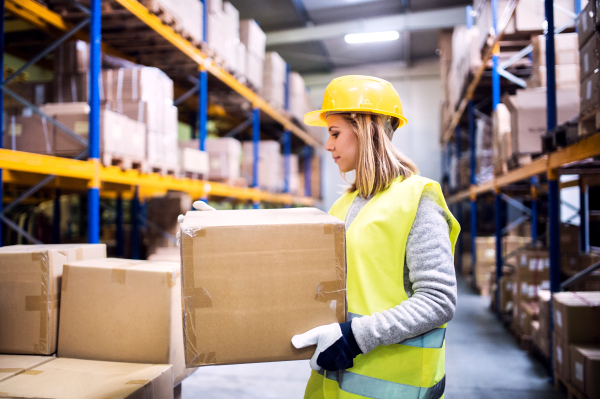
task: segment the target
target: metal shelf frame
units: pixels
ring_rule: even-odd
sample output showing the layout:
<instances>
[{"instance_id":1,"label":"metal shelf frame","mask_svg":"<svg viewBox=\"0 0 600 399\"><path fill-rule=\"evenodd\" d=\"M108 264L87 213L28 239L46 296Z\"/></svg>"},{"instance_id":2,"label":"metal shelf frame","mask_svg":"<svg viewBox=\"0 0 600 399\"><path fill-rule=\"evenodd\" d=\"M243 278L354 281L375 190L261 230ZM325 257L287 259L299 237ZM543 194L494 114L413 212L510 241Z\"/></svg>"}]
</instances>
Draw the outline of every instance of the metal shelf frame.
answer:
<instances>
[{"instance_id":1,"label":"metal shelf frame","mask_svg":"<svg viewBox=\"0 0 600 399\"><path fill-rule=\"evenodd\" d=\"M532 226L531 232L533 243L537 242L539 176L545 174L548 180L547 189L549 208L548 214L549 226L550 289L553 293L561 290L560 273L560 191L561 185L559 181L561 167L593 157L600 156L600 133L592 134L573 144L538 158L528 164L478 185L475 178L476 161L475 154L475 114L472 96L480 80L482 71L489 59L492 58L492 98L494 111L500 100L500 75L520 85L505 68L532 51L533 45L527 47L500 65L498 64L499 40L505 31L503 27L498 33L496 23L497 13L497 0L491 0L493 27L497 33L491 49L485 54L482 67L475 76L451 121L449 128L442 134L442 143L448 142L453 133L456 134L458 158L460 157L461 143L458 126L463 113L467 109L468 117L470 160L470 188L451 195L447 203L455 205L457 212L461 212L461 203L466 200L470 200L471 206L470 216L471 222L471 248L472 274L476 261L476 251L475 244L477 229L477 197L490 192L494 195L496 253L496 283L499 288L503 263L502 250L502 237L507 230L530 218ZM551 131L557 126L557 116L554 35L564 31L570 23L555 29L554 24L554 6L552 0L544 0L547 27L544 33L546 42L547 86L547 130ZM579 178L581 204L579 214L582 221L580 227L582 253L590 250L588 238L589 228L587 221L587 185ZM508 186L518 182L525 182L529 184L531 197L531 208L527 208L507 195L503 192ZM516 206L525 214L509 226L505 226L502 215L505 204ZM467 7L467 26L472 27L473 10ZM575 16L581 12L580 1L575 0ZM579 279L600 265L598 264L575 277ZM550 315L551 340L554 327L553 314L551 310ZM457 256L461 256L461 246L457 250ZM553 364L551 351L550 366ZM515 8L509 10L511 15ZM563 288L569 284L562 283Z\"/></svg>"},{"instance_id":2,"label":"metal shelf frame","mask_svg":"<svg viewBox=\"0 0 600 399\"><path fill-rule=\"evenodd\" d=\"M2 149L0 144L0 200L3 195L3 183L30 186L25 192L3 210L0 202L0 219L11 228L18 231L32 242L40 243L5 217L8 212L41 188L52 182L58 198L62 189L82 191L87 189L88 211L88 243L98 243L100 236L100 198L116 193L117 235L123 236L123 196L130 198L136 215L144 209L144 200L153 195L164 193L171 190L189 193L194 198L199 198L206 201L209 197L230 198L253 202L255 208L259 207L261 202L282 204L288 207L294 204L308 206L315 205L315 200L308 197L293 196L289 194L291 139L292 133L304 141L309 154L311 146L320 145L317 141L297 126L286 116L278 112L259 96L235 78L171 28L165 25L136 0L114 0L198 64L198 84L173 103L177 104L198 92L199 149L204 151L207 134L208 84L208 73L212 74L250 102L254 108L252 117L254 152L254 179L252 188L235 187L213 182L140 173L134 170L123 171L115 167L104 167L99 162L100 138L99 120L100 102L99 76L101 71L100 51L130 60L125 54L101 42L101 0L91 0L89 10L82 6L77 7L89 15L75 25L65 21L61 16L32 0L4 0L0 9L2 20L0 24L0 47L4 53L4 34L5 10L29 22L47 34L61 37L0 84L2 90L87 146L86 150L73 159L62 158ZM6 84L23 70L32 65L71 37L88 41L90 45L90 92L89 140L85 140L7 88ZM282 195L259 190L258 167L261 111L283 126L285 165L285 189ZM139 241L138 218L134 216L134 243ZM289 91L286 86L286 111L289 103ZM80 30L89 24L89 35ZM55 217L54 232L59 231ZM310 174L306 174L307 184L310 185ZM3 96L0 96L0 108L3 108ZM202 36L206 37L206 20ZM205 0L199 0L205 8ZM54 207L59 208L57 198ZM80 160L87 155L88 161ZM0 125L4 124L0 114ZM0 228L0 246L2 241ZM122 248L116 250L122 254Z\"/></svg>"}]
</instances>

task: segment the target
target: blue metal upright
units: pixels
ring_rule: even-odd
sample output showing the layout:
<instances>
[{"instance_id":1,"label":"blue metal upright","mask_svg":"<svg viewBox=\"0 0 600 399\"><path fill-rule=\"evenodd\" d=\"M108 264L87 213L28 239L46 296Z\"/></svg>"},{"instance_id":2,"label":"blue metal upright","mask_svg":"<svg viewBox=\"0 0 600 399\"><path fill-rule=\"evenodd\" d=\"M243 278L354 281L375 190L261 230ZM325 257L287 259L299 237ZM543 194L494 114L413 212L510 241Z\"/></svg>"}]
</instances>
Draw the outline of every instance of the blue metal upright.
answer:
<instances>
[{"instance_id":1,"label":"blue metal upright","mask_svg":"<svg viewBox=\"0 0 600 399\"><path fill-rule=\"evenodd\" d=\"M133 259L137 260L141 258L140 253L140 245L141 241L140 236L140 223L139 218L140 212L140 208L139 187L136 187L134 197L131 204L131 236L132 258Z\"/></svg>"},{"instance_id":2,"label":"blue metal upright","mask_svg":"<svg viewBox=\"0 0 600 399\"><path fill-rule=\"evenodd\" d=\"M496 110L497 106L500 102L500 76L498 72L499 62L499 47L497 43L496 46L493 50L492 61L492 90L493 110ZM494 34L497 35L498 33L497 22L498 4L498 0L491 0L492 21Z\"/></svg>"},{"instance_id":3,"label":"blue metal upright","mask_svg":"<svg viewBox=\"0 0 600 399\"><path fill-rule=\"evenodd\" d=\"M90 115L89 113L88 158L94 160L99 164L100 136L100 90L99 83L100 79L101 57L101 0L91 0L90 17L90 77L89 82L90 86L89 95ZM91 182L88 188L88 216L87 237L88 243L99 243L100 217L100 187L99 178L97 175Z\"/></svg>"},{"instance_id":4,"label":"blue metal upright","mask_svg":"<svg viewBox=\"0 0 600 399\"><path fill-rule=\"evenodd\" d=\"M305 193L304 193L306 197L311 197L312 195L312 148L307 145L304 147L305 157L305 171L304 169L305 179Z\"/></svg>"},{"instance_id":5,"label":"blue metal upright","mask_svg":"<svg viewBox=\"0 0 600 399\"><path fill-rule=\"evenodd\" d=\"M579 209L580 223L580 250L582 253L586 253L590 251L589 230L589 187L583 179L581 175L579 179L580 197L580 205Z\"/></svg>"},{"instance_id":6,"label":"blue metal upright","mask_svg":"<svg viewBox=\"0 0 600 399\"><path fill-rule=\"evenodd\" d=\"M538 221L538 194L537 190L538 180L537 176L531 177L531 192L532 196L531 207L531 233L532 241L535 245L537 241L538 235L537 227Z\"/></svg>"},{"instance_id":7,"label":"blue metal upright","mask_svg":"<svg viewBox=\"0 0 600 399\"><path fill-rule=\"evenodd\" d=\"M207 33L208 17L208 13L207 0L200 0L202 4L202 41L206 43L207 41Z\"/></svg>"},{"instance_id":8,"label":"blue metal upright","mask_svg":"<svg viewBox=\"0 0 600 399\"><path fill-rule=\"evenodd\" d=\"M201 151L205 151L205 144L207 136L207 119L208 103L207 96L208 74L206 70L202 68L199 73L199 83L200 87L199 90L199 108L198 112L199 118L199 148Z\"/></svg>"},{"instance_id":9,"label":"blue metal upright","mask_svg":"<svg viewBox=\"0 0 600 399\"><path fill-rule=\"evenodd\" d=\"M61 209L60 202L61 190L56 188L55 194L55 198L53 204L53 229L52 236L54 244L60 244L61 238L61 232L60 228L61 222Z\"/></svg>"},{"instance_id":10,"label":"blue metal upright","mask_svg":"<svg viewBox=\"0 0 600 399\"><path fill-rule=\"evenodd\" d=\"M124 246L123 215L123 203L122 194L118 193L116 201L116 257L124 257Z\"/></svg>"},{"instance_id":11,"label":"blue metal upright","mask_svg":"<svg viewBox=\"0 0 600 399\"><path fill-rule=\"evenodd\" d=\"M284 133L284 189L284 193L290 193L290 176L291 172L290 167L291 145L291 133L289 130L285 130Z\"/></svg>"},{"instance_id":12,"label":"blue metal upright","mask_svg":"<svg viewBox=\"0 0 600 399\"><path fill-rule=\"evenodd\" d=\"M555 51L554 28L554 19L553 0L545 0L546 27L545 31L546 49L547 101L547 131L551 131L556 128L557 120L556 80L555 77Z\"/></svg>"},{"instance_id":13,"label":"blue metal upright","mask_svg":"<svg viewBox=\"0 0 600 399\"><path fill-rule=\"evenodd\" d=\"M259 163L260 127L260 109L256 107L253 110L253 174L253 188L259 188L260 181L259 180ZM255 201L253 204L254 209L258 209L261 204Z\"/></svg>"},{"instance_id":14,"label":"blue metal upright","mask_svg":"<svg viewBox=\"0 0 600 399\"><path fill-rule=\"evenodd\" d=\"M4 50L5 7L4 0L0 6L0 55L3 55L0 58L0 71L2 71L2 78L4 75L4 56L3 58ZM4 111L3 100L4 96L3 93L0 93L0 136L3 137L5 132L3 130L4 126ZM3 207L3 171L4 170L0 169L0 214L2 213ZM3 244L3 236L2 232L4 227L0 221L0 248ZM2 141L4 140L0 140L0 147L1 149L3 144Z\"/></svg>"}]
</instances>

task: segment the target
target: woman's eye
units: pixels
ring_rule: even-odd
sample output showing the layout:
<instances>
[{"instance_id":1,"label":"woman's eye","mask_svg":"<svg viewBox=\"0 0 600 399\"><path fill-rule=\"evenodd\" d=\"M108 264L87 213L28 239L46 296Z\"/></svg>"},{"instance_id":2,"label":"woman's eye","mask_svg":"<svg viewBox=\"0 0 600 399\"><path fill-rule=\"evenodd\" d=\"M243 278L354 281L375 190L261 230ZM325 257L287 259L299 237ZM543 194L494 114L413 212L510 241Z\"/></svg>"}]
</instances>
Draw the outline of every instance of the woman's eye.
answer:
<instances>
[{"instance_id":1,"label":"woman's eye","mask_svg":"<svg viewBox=\"0 0 600 399\"><path fill-rule=\"evenodd\" d=\"M335 138L337 138L339 135L339 133L334 133L332 136Z\"/></svg>"}]
</instances>

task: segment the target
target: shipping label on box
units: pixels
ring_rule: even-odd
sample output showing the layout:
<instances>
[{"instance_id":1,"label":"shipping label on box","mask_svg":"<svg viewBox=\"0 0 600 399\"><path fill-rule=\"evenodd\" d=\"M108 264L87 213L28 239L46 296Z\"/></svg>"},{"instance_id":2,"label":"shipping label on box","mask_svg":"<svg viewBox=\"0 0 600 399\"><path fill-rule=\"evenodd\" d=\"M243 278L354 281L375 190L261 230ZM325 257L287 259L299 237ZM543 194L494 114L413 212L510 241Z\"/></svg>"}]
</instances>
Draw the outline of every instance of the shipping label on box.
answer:
<instances>
[{"instance_id":1,"label":"shipping label on box","mask_svg":"<svg viewBox=\"0 0 600 399\"><path fill-rule=\"evenodd\" d=\"M598 377L600 374L600 346L596 345L570 345L570 352L571 382L581 391L585 393L588 398L596 398L600 397L600 380Z\"/></svg>"},{"instance_id":2,"label":"shipping label on box","mask_svg":"<svg viewBox=\"0 0 600 399\"><path fill-rule=\"evenodd\" d=\"M345 321L345 234L343 221L313 208L244 210L207 212L188 212L181 227L184 313L186 360L188 367L215 364L227 364L308 359L314 354L314 348L295 349L291 343L292 336L321 325Z\"/></svg>"},{"instance_id":3,"label":"shipping label on box","mask_svg":"<svg viewBox=\"0 0 600 399\"><path fill-rule=\"evenodd\" d=\"M14 398L74 398L167 399L173 399L173 383L170 365L150 364L117 363L63 358L59 358L35 367L29 371L0 382L0 396Z\"/></svg>"}]
</instances>

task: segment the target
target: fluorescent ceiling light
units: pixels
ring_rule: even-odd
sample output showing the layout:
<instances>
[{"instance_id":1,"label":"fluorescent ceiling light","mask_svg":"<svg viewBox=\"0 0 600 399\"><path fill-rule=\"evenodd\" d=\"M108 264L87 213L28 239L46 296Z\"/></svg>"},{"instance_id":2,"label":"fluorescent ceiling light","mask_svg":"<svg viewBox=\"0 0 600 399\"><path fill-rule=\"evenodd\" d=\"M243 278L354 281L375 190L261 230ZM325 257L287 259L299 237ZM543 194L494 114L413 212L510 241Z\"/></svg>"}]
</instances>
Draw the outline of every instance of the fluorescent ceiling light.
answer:
<instances>
[{"instance_id":1,"label":"fluorescent ceiling light","mask_svg":"<svg viewBox=\"0 0 600 399\"><path fill-rule=\"evenodd\" d=\"M353 34L349 34L345 35L345 41L348 43L363 43L383 41L391 41L399 39L399 33L396 31L386 31L384 32L361 33Z\"/></svg>"}]
</instances>

